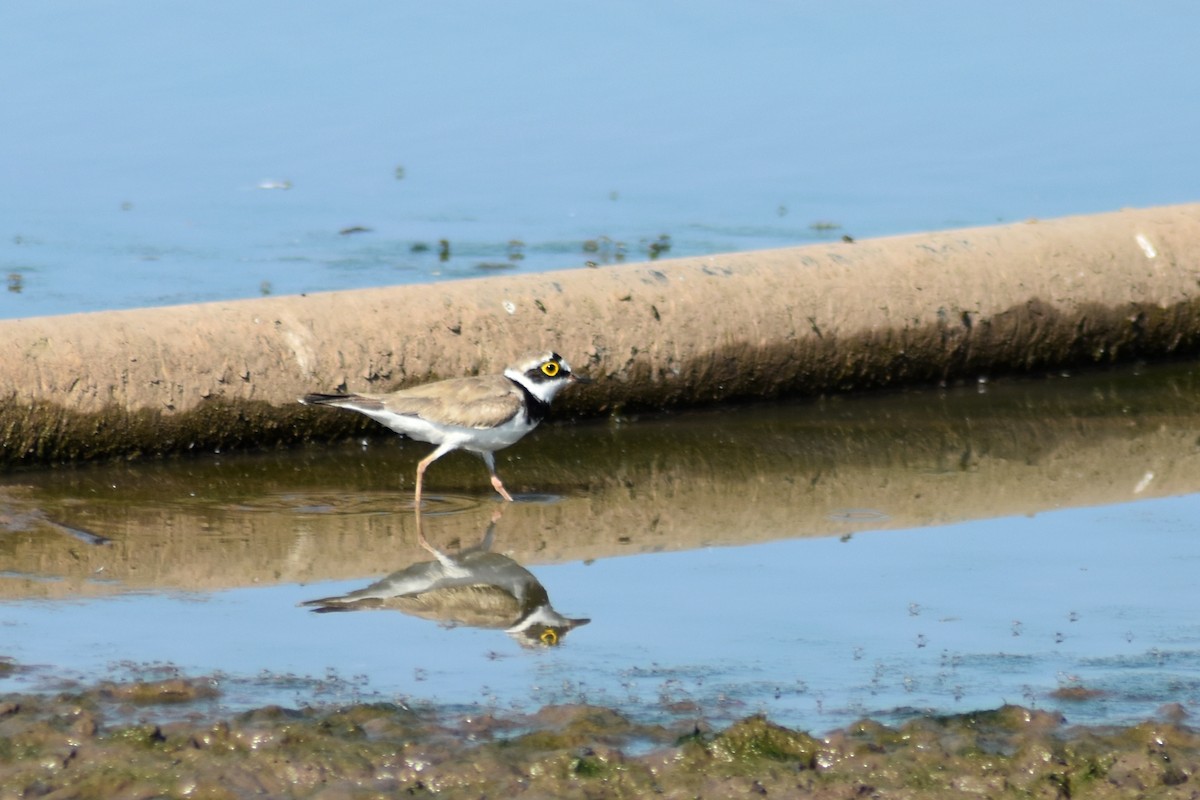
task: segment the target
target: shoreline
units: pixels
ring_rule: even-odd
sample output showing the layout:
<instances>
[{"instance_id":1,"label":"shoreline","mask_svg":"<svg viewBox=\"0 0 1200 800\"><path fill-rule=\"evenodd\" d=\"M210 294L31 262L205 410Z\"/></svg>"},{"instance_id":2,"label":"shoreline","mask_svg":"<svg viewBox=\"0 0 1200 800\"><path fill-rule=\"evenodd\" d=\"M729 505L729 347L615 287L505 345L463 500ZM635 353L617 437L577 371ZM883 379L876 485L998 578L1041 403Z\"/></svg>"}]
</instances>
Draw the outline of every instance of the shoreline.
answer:
<instances>
[{"instance_id":1,"label":"shoreline","mask_svg":"<svg viewBox=\"0 0 1200 800\"><path fill-rule=\"evenodd\" d=\"M110 683L59 695L0 694L0 731L8 745L0 749L0 796L111 797L371 797L434 793L441 797L717 797L742 795L828 797L864 796L945 797L979 794L991 797L1137 797L1148 791L1184 791L1200 765L1200 735L1183 723L1187 715L1178 707L1163 708L1158 717L1123 726L1071 726L1062 712L1011 705L961 714L918 716L890 727L867 719L817 735L784 727L754 714L717 729L705 722L701 709L679 724L643 724L605 707L583 704L549 705L530 715L450 714L385 702L327 705L298 709L270 706L235 714L173 714L173 721L156 721L156 713L213 698L212 680L175 678L156 681Z\"/></svg>"}]
</instances>

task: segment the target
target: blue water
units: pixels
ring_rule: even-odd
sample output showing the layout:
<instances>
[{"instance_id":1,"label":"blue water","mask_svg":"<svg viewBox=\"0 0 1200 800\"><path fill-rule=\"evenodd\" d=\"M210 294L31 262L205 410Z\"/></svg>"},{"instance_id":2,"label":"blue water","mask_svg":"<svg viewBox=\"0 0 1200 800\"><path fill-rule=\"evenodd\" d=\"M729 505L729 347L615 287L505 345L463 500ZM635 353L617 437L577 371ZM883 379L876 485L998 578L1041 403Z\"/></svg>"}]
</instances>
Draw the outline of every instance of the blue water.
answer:
<instances>
[{"instance_id":1,"label":"blue water","mask_svg":"<svg viewBox=\"0 0 1200 800\"><path fill-rule=\"evenodd\" d=\"M921 712L971 711L1011 703L1061 710L1071 723L1123 723L1150 717L1164 704L1200 705L1200 587L1195 579L1200 562L1200 494L1180 497L956 524L916 531L866 532L849 539L798 539L751 545L532 567L560 612L592 619L556 649L530 653L496 630L442 629L432 622L385 610L316 616L297 603L358 588L370 580L277 585L192 595L149 593L74 601L6 601L0 605L7 655L26 665L48 665L0 681L0 691L57 687L72 677L84 682L150 673L160 664L192 676L216 675L221 691L216 708L374 699L451 709L531 712L550 702L599 702L641 719L704 718L718 723L761 711L781 723L821 732L867 715L890 722ZM1084 703L1055 699L1055 689L1081 687L1100 693Z\"/></svg>"},{"instance_id":2,"label":"blue water","mask_svg":"<svg viewBox=\"0 0 1200 800\"><path fill-rule=\"evenodd\" d=\"M348 6L289 2L177 4L114 0L81 4L54 1L0 6L0 75L6 76L0 123L0 271L10 288L0 293L0 318L360 287L561 268L646 258L664 233L672 256L747 249L1193 201L1200 176L1193 143L1200 116L1194 42L1200 7L1184 3L1073 2L639 3L361 3Z\"/></svg>"}]
</instances>

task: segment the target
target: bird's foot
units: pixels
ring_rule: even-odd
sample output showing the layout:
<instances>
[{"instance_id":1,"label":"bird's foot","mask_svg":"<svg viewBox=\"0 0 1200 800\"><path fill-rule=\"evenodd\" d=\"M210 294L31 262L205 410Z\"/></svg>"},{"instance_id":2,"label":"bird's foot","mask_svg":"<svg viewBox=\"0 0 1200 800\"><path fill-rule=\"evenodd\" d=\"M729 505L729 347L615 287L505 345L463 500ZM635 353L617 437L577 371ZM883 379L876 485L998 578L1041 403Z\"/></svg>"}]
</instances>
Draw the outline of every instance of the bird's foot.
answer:
<instances>
[{"instance_id":1,"label":"bird's foot","mask_svg":"<svg viewBox=\"0 0 1200 800\"><path fill-rule=\"evenodd\" d=\"M494 488L507 502L514 502L512 497L505 488L498 476L493 475L491 479Z\"/></svg>"}]
</instances>

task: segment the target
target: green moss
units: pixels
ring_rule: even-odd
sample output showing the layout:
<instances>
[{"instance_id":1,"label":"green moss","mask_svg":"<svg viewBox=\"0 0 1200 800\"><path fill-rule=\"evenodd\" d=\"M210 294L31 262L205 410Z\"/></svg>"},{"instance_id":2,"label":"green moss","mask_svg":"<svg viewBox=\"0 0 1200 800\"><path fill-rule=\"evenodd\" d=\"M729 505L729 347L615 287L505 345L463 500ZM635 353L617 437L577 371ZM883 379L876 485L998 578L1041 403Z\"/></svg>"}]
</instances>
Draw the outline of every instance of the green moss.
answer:
<instances>
[{"instance_id":1,"label":"green moss","mask_svg":"<svg viewBox=\"0 0 1200 800\"><path fill-rule=\"evenodd\" d=\"M259 448L299 440L305 431L327 430L332 433L346 433L364 429L369 421L354 415L323 414L318 419L314 410L299 406L276 407L264 402L211 400L186 413L167 413L145 409L131 411L115 407L93 413L74 412L52 402L35 402L27 406L13 402L0 405L0 467L125 459L240 448Z\"/></svg>"},{"instance_id":2,"label":"green moss","mask_svg":"<svg viewBox=\"0 0 1200 800\"><path fill-rule=\"evenodd\" d=\"M597 744L626 722L588 708L558 708L544 715L533 731L510 742L465 743L441 724L386 705L298 711L270 707L215 724L172 723L165 733L154 725L119 725L110 734L83 740L63 733L77 724L77 704L33 703L0 719L0 780L14 796L127 797L187 796L217 798L257 795L279 797L381 797L435 795L446 798L506 797L791 796L990 796L1000 798L1084 796L1102 799L1151 795L1161 787L1186 786L1200 750L1200 737L1186 728L1152 723L1128 729L1052 731L1027 723L1038 718L1015 707L977 714L914 720L897 731L867 720L831 735L827 743L752 716L711 737L690 735L679 750L627 757L617 745ZM233 748L208 746L233 740L254 744ZM584 729L592 730L593 744L578 744Z\"/></svg>"},{"instance_id":3,"label":"green moss","mask_svg":"<svg viewBox=\"0 0 1200 800\"><path fill-rule=\"evenodd\" d=\"M847 727L847 733L852 741L867 743L871 749L880 749L887 746L897 746L903 744L907 737L901 732L873 720L865 719L856 722Z\"/></svg>"},{"instance_id":4,"label":"green moss","mask_svg":"<svg viewBox=\"0 0 1200 800\"><path fill-rule=\"evenodd\" d=\"M110 733L108 738L115 741L136 746L142 748L154 748L164 743L166 739L158 725L140 725L129 727L120 728Z\"/></svg>"},{"instance_id":5,"label":"green moss","mask_svg":"<svg viewBox=\"0 0 1200 800\"><path fill-rule=\"evenodd\" d=\"M593 754L573 758L571 765L571 771L575 776L583 778L599 778L608 774L611 770L608 763Z\"/></svg>"},{"instance_id":6,"label":"green moss","mask_svg":"<svg viewBox=\"0 0 1200 800\"><path fill-rule=\"evenodd\" d=\"M132 703L138 705L175 704L188 703L217 696L217 692L211 685L204 681L176 679L169 679L158 681L138 681L123 684L109 683L101 684L98 690L101 698Z\"/></svg>"},{"instance_id":7,"label":"green moss","mask_svg":"<svg viewBox=\"0 0 1200 800\"><path fill-rule=\"evenodd\" d=\"M819 742L807 734L787 729L769 722L763 716L754 716L735 724L725 731L717 735L708 746L709 752L717 759L750 767L763 759L781 762L793 762L804 768L814 768L816 755L822 747Z\"/></svg>"}]
</instances>

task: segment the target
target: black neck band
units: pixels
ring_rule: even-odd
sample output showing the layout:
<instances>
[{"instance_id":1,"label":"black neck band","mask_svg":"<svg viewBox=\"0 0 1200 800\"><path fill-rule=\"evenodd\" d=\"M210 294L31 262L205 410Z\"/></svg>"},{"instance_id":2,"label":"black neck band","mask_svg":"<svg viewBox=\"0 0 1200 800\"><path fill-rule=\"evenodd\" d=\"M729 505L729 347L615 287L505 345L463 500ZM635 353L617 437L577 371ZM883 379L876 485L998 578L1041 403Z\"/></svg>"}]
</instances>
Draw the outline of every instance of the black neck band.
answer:
<instances>
[{"instance_id":1,"label":"black neck band","mask_svg":"<svg viewBox=\"0 0 1200 800\"><path fill-rule=\"evenodd\" d=\"M525 399L525 420L531 425L538 425L547 415L550 408L550 404L536 396L521 382L508 378L523 392Z\"/></svg>"}]
</instances>

